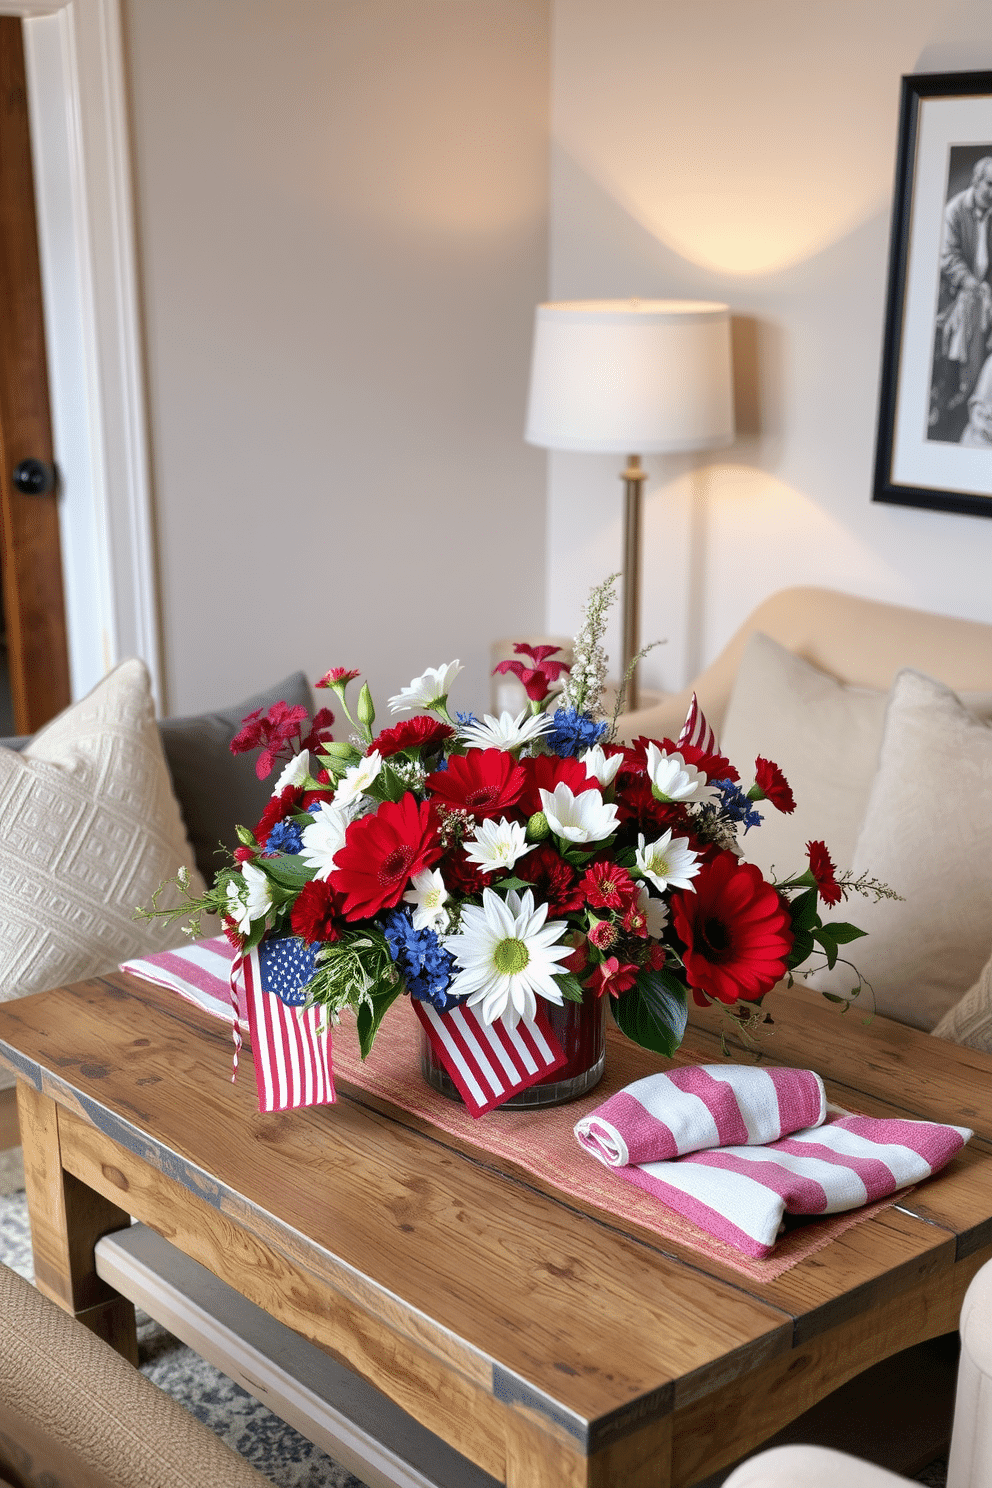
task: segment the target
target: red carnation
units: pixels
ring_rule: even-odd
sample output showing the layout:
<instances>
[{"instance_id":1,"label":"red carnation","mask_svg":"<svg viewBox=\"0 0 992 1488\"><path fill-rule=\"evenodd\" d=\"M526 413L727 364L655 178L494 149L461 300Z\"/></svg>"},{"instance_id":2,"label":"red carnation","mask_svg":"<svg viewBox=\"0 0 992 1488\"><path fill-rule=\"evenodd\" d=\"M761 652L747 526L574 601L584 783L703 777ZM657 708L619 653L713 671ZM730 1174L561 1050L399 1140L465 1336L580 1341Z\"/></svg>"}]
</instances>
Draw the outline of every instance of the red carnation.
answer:
<instances>
[{"instance_id":1,"label":"red carnation","mask_svg":"<svg viewBox=\"0 0 992 1488\"><path fill-rule=\"evenodd\" d=\"M694 881L694 892L677 891L670 896L674 929L685 948L683 956L687 979L699 1004L714 998L726 1003L759 1000L784 975L793 940L788 907L773 886L766 882L757 866L740 861L733 853L724 851L707 863Z\"/></svg>"},{"instance_id":2,"label":"red carnation","mask_svg":"<svg viewBox=\"0 0 992 1488\"><path fill-rule=\"evenodd\" d=\"M254 835L259 845L264 848L272 829L280 822L303 809L303 791L301 786L288 785L277 795L270 797L255 829Z\"/></svg>"},{"instance_id":3,"label":"red carnation","mask_svg":"<svg viewBox=\"0 0 992 1488\"><path fill-rule=\"evenodd\" d=\"M602 951L610 948L616 943L620 933L617 927L611 920L596 920L588 932L588 941L597 949Z\"/></svg>"},{"instance_id":4,"label":"red carnation","mask_svg":"<svg viewBox=\"0 0 992 1488\"><path fill-rule=\"evenodd\" d=\"M638 896L639 886L634 883L626 869L614 863L601 861L590 864L581 882L587 903L593 908L607 908L622 912L630 908Z\"/></svg>"},{"instance_id":5,"label":"red carnation","mask_svg":"<svg viewBox=\"0 0 992 1488\"><path fill-rule=\"evenodd\" d=\"M436 862L441 854L434 814L428 802L418 804L412 793L406 792L399 802L383 802L375 814L358 819L348 827L344 847L338 851L330 881L344 900L344 915L350 920L369 918L385 908L392 908L399 902L410 878L418 872Z\"/></svg>"},{"instance_id":6,"label":"red carnation","mask_svg":"<svg viewBox=\"0 0 992 1488\"><path fill-rule=\"evenodd\" d=\"M809 860L810 871L815 879L817 891L824 903L831 906L840 902L843 897L843 891L836 881L835 866L823 841L810 841L805 844Z\"/></svg>"},{"instance_id":7,"label":"red carnation","mask_svg":"<svg viewBox=\"0 0 992 1488\"><path fill-rule=\"evenodd\" d=\"M293 931L309 944L336 941L340 935L340 923L342 916L342 903L337 893L326 881L312 880L305 884L293 905L290 918Z\"/></svg>"},{"instance_id":8,"label":"red carnation","mask_svg":"<svg viewBox=\"0 0 992 1488\"><path fill-rule=\"evenodd\" d=\"M513 870L517 876L534 886L536 902L548 902L550 918L578 911L584 903L584 894L578 883L576 874L549 843L544 843L518 861Z\"/></svg>"},{"instance_id":9,"label":"red carnation","mask_svg":"<svg viewBox=\"0 0 992 1488\"><path fill-rule=\"evenodd\" d=\"M525 783L524 773L509 751L492 748L487 750L471 749L463 756L451 755L447 769L428 775L426 784L438 804L457 809L468 810L481 819L505 815L517 803Z\"/></svg>"},{"instance_id":10,"label":"red carnation","mask_svg":"<svg viewBox=\"0 0 992 1488\"><path fill-rule=\"evenodd\" d=\"M444 883L450 894L465 897L481 896L483 890L492 883L492 874L484 873L478 865L467 858L461 844L457 844L447 851L440 862L440 869Z\"/></svg>"},{"instance_id":11,"label":"red carnation","mask_svg":"<svg viewBox=\"0 0 992 1488\"><path fill-rule=\"evenodd\" d=\"M382 759L386 759L404 751L413 750L433 752L439 749L444 740L454 737L454 728L425 714L401 722L394 727L383 729L374 739L371 748L378 751Z\"/></svg>"},{"instance_id":12,"label":"red carnation","mask_svg":"<svg viewBox=\"0 0 992 1488\"><path fill-rule=\"evenodd\" d=\"M774 762L758 757L755 762L756 782L757 791L754 799L768 799L776 809L785 814L791 814L795 809L796 803L791 789L782 771Z\"/></svg>"},{"instance_id":13,"label":"red carnation","mask_svg":"<svg viewBox=\"0 0 992 1488\"><path fill-rule=\"evenodd\" d=\"M551 794L559 783L565 783L575 795L594 787L598 789L597 782L589 776L583 764L576 758L561 758L555 755L540 755L522 759L520 764L525 776L525 785L518 804L521 811L527 818L543 810L540 792L542 788Z\"/></svg>"},{"instance_id":14,"label":"red carnation","mask_svg":"<svg viewBox=\"0 0 992 1488\"><path fill-rule=\"evenodd\" d=\"M361 674L357 671L338 667L331 669L319 680L314 685L319 688L329 688L338 685L345 686Z\"/></svg>"},{"instance_id":15,"label":"red carnation","mask_svg":"<svg viewBox=\"0 0 992 1488\"><path fill-rule=\"evenodd\" d=\"M607 989L613 997L618 997L632 988L636 981L639 968L631 963L620 963L616 956L607 958L595 967L594 971L584 984L598 996L602 996Z\"/></svg>"}]
</instances>

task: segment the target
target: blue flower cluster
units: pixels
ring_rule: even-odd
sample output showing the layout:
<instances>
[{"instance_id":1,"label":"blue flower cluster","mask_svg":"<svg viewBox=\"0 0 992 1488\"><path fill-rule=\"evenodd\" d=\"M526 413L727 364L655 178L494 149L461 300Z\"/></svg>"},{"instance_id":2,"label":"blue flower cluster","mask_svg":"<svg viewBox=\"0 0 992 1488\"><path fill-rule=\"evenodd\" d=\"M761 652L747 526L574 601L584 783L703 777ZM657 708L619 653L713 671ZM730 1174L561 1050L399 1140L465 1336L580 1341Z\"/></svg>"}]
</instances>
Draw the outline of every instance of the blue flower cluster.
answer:
<instances>
[{"instance_id":1,"label":"blue flower cluster","mask_svg":"<svg viewBox=\"0 0 992 1488\"><path fill-rule=\"evenodd\" d=\"M712 786L720 793L722 814L732 822L743 823L745 834L753 826L761 825L763 818L754 808L753 803L739 786L728 779L711 781Z\"/></svg>"},{"instance_id":2,"label":"blue flower cluster","mask_svg":"<svg viewBox=\"0 0 992 1488\"><path fill-rule=\"evenodd\" d=\"M302 830L296 822L289 820L284 820L277 823L270 832L266 844L265 851L266 855L272 855L276 853L299 854L302 848Z\"/></svg>"},{"instance_id":3,"label":"blue flower cluster","mask_svg":"<svg viewBox=\"0 0 992 1488\"><path fill-rule=\"evenodd\" d=\"M454 958L440 943L432 929L414 930L411 921L403 911L394 908L378 918L393 960L397 965L411 994L418 999L431 1002L442 1013L462 999L448 997L447 990L451 980Z\"/></svg>"},{"instance_id":4,"label":"blue flower cluster","mask_svg":"<svg viewBox=\"0 0 992 1488\"><path fill-rule=\"evenodd\" d=\"M561 757L576 757L582 752L596 745L609 730L606 721L598 723L586 714L581 714L574 708L560 709L553 714L553 727L544 737L551 750Z\"/></svg>"}]
</instances>

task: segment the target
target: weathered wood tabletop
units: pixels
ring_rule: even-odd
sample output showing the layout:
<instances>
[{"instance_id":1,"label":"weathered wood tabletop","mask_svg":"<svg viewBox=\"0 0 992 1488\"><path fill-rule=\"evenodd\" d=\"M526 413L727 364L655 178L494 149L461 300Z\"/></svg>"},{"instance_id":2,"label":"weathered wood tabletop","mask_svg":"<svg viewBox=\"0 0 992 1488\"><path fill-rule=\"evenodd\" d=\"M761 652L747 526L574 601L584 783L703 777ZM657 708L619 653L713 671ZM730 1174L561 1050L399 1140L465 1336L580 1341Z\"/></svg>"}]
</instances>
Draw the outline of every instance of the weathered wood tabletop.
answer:
<instances>
[{"instance_id":1,"label":"weathered wood tabletop","mask_svg":"<svg viewBox=\"0 0 992 1488\"><path fill-rule=\"evenodd\" d=\"M38 1286L133 1357L133 1310L95 1275L95 1240L137 1216L250 1299L376 1384L423 1424L510 1486L691 1484L757 1445L845 1380L900 1348L954 1329L967 1283L992 1252L992 1059L878 1018L867 1028L855 1011L842 1015L805 990L772 994L766 1001L775 1023L766 1058L821 1071L831 1100L867 1112L944 1120L974 1127L976 1138L943 1172L769 1283L756 1283L695 1251L594 1215L344 1086L334 1107L260 1117L246 1049L242 1077L232 1086L230 1030L172 994L119 973L0 1005L0 1065L16 1073ZM708 1013L688 1033L679 1062L718 1062L722 1057L716 1024ZM622 1061L631 1079L662 1065L612 1031L607 1059Z\"/></svg>"}]
</instances>

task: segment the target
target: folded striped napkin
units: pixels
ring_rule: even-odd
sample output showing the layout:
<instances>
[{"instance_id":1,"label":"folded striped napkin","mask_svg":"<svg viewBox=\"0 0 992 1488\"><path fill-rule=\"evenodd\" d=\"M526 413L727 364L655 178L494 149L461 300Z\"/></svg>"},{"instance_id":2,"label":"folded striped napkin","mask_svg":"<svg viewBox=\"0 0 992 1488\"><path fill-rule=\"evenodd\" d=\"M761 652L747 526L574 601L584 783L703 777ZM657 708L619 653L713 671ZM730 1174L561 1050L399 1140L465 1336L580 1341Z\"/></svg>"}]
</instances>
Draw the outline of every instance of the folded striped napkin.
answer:
<instances>
[{"instance_id":1,"label":"folded striped napkin","mask_svg":"<svg viewBox=\"0 0 992 1488\"><path fill-rule=\"evenodd\" d=\"M574 1130L580 1144L608 1166L616 1167L670 1159L694 1151L733 1144L754 1145L771 1142L800 1129L819 1125L827 1112L823 1082L814 1071L726 1065L681 1067L634 1081L578 1122Z\"/></svg>"},{"instance_id":2,"label":"folded striped napkin","mask_svg":"<svg viewBox=\"0 0 992 1488\"><path fill-rule=\"evenodd\" d=\"M237 954L224 935L189 943L176 949L121 963L121 970L171 990L211 1014L229 1023L234 1022L234 1008L231 985L231 974ZM243 977L237 977L235 991L238 1001L238 1019L244 1028L248 1028L248 1013Z\"/></svg>"}]
</instances>

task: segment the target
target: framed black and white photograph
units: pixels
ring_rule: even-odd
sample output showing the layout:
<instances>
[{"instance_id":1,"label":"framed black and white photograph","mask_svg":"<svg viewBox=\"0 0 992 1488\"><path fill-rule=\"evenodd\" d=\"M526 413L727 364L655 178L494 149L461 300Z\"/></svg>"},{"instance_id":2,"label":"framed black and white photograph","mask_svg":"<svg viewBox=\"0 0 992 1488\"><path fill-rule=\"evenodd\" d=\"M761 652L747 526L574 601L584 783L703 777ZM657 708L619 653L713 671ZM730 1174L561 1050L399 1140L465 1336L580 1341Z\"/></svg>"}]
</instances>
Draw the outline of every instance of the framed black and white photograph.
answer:
<instances>
[{"instance_id":1,"label":"framed black and white photograph","mask_svg":"<svg viewBox=\"0 0 992 1488\"><path fill-rule=\"evenodd\" d=\"M992 112L992 72L914 75L903 77L873 497L876 501L992 516Z\"/></svg>"}]
</instances>

